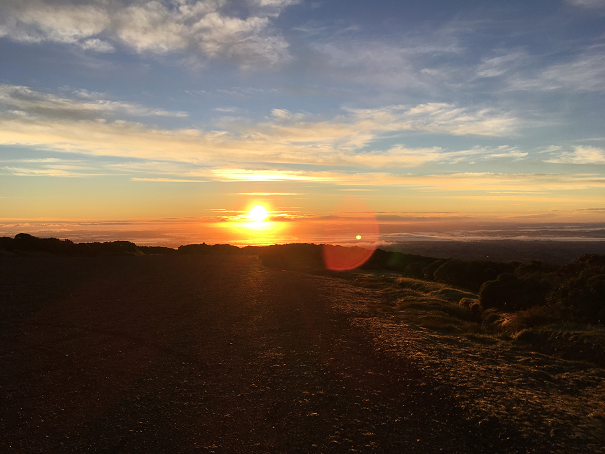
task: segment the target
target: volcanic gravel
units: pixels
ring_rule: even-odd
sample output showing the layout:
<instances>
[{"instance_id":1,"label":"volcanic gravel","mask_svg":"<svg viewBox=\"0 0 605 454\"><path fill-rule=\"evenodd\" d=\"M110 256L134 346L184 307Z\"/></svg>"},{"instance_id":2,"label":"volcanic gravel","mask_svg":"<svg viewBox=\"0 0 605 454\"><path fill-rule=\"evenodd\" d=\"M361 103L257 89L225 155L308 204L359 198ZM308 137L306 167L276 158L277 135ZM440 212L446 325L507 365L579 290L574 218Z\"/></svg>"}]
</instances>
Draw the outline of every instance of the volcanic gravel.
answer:
<instances>
[{"instance_id":1,"label":"volcanic gravel","mask_svg":"<svg viewBox=\"0 0 605 454\"><path fill-rule=\"evenodd\" d=\"M396 355L378 349L368 333L351 322L351 315L337 308L346 302L363 304L375 297L370 289L360 289L337 277L265 268L256 257L233 255L178 255L162 256L79 258L75 257L0 258L0 452L121 452L310 453L370 452L391 453L535 452L535 447L513 429L499 424L481 424L466 415L457 403L446 382L436 382L405 352Z\"/></svg>"}]
</instances>

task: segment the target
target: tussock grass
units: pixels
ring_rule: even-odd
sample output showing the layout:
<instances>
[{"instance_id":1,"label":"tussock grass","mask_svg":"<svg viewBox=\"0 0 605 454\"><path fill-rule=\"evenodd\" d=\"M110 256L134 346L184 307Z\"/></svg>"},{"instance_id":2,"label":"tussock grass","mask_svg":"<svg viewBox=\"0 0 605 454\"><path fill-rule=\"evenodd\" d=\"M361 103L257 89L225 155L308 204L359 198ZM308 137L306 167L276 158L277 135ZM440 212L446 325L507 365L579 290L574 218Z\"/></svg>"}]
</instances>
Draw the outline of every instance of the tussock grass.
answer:
<instances>
[{"instance_id":1,"label":"tussock grass","mask_svg":"<svg viewBox=\"0 0 605 454\"><path fill-rule=\"evenodd\" d=\"M434 291L438 291L446 287L442 284L431 282L410 278L400 278L396 280L398 286L403 289L409 289L417 291L424 293L429 293Z\"/></svg>"},{"instance_id":2,"label":"tussock grass","mask_svg":"<svg viewBox=\"0 0 605 454\"><path fill-rule=\"evenodd\" d=\"M487 309L482 308L477 294L445 284L404 277L394 273L360 272L354 280L354 284L369 290L382 296L382 303L374 306L375 310L395 315L409 325L420 327L445 335L457 336L484 345L509 344L514 347L528 349L565 358L574 358L591 361L605 365L605 328L601 326L572 324L566 321L566 315L561 308L544 306L534 306L525 310L513 312L503 312L493 308Z\"/></svg>"},{"instance_id":3,"label":"tussock grass","mask_svg":"<svg viewBox=\"0 0 605 454\"><path fill-rule=\"evenodd\" d=\"M385 313L385 317L366 317L358 320L373 332L383 348L414 355L434 378L453 387L460 405L474 419L480 420L478 428L501 422L514 427L525 437L542 440L542 445L550 447L545 451L558 453L579 452L567 448L577 446L590 447L586 452L605 452L605 356L605 326L572 323L562 307L536 306L514 312L482 307L477 294L445 284L389 275L385 276L367 273L358 275L355 283L383 303L367 303L367 310Z\"/></svg>"},{"instance_id":4,"label":"tussock grass","mask_svg":"<svg viewBox=\"0 0 605 454\"><path fill-rule=\"evenodd\" d=\"M442 299L453 302L458 303L463 299L476 299L477 297L476 295L468 292L452 288L445 287L434 292L432 292L433 295Z\"/></svg>"}]
</instances>

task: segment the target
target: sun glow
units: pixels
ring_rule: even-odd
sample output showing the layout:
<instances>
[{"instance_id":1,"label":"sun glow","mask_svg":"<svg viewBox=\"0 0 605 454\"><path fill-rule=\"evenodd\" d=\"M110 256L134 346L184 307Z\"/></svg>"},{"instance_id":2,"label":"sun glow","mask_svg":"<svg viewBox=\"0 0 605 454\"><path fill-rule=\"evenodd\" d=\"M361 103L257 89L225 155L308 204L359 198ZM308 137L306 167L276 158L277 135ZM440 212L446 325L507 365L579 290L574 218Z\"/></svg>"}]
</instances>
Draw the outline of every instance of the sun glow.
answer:
<instances>
[{"instance_id":1,"label":"sun glow","mask_svg":"<svg viewBox=\"0 0 605 454\"><path fill-rule=\"evenodd\" d=\"M259 205L248 205L252 208L233 218L228 222L221 222L217 224L234 238L229 243L239 246L244 245L252 245L256 246L283 243L283 234L289 223L285 222L275 222L275 219L280 219L279 214L274 211L269 211L265 205L257 204Z\"/></svg>"},{"instance_id":2,"label":"sun glow","mask_svg":"<svg viewBox=\"0 0 605 454\"><path fill-rule=\"evenodd\" d=\"M260 205L256 205L250 209L249 219L258 222L262 221L266 219L268 215L267 210L264 206Z\"/></svg>"}]
</instances>

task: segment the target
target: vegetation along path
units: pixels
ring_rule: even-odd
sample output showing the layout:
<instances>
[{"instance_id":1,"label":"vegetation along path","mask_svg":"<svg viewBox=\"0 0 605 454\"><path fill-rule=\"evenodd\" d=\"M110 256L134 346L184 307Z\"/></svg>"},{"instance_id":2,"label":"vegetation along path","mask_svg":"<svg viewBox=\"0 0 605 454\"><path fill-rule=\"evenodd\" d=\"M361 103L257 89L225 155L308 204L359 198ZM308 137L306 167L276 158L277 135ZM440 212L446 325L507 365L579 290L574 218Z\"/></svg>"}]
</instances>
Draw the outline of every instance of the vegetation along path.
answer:
<instances>
[{"instance_id":1,"label":"vegetation along path","mask_svg":"<svg viewBox=\"0 0 605 454\"><path fill-rule=\"evenodd\" d=\"M377 348L367 333L351 324L351 315L336 308L344 302L365 304L374 297L371 289L359 289L336 277L265 268L256 257L242 256L175 255L171 256L72 258L7 258L0 261L0 452L187 452L246 453L379 452L541 452L512 429L498 425L485 427L468 418L456 403L446 383L435 383L409 355L392 355Z\"/></svg>"}]
</instances>

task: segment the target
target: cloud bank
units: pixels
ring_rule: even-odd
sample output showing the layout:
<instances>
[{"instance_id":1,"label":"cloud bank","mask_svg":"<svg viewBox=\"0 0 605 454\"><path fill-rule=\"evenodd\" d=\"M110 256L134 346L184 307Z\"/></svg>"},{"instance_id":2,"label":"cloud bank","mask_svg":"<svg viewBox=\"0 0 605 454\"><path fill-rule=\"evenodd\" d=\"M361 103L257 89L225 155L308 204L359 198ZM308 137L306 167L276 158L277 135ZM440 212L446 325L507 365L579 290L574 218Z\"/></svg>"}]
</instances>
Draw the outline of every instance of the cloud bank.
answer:
<instances>
[{"instance_id":1,"label":"cloud bank","mask_svg":"<svg viewBox=\"0 0 605 454\"><path fill-rule=\"evenodd\" d=\"M159 1L137 0L132 1L104 0L70 1L64 0L8 0L0 3L0 35L16 41L30 43L53 42L74 45L86 50L101 52L114 52L120 46L137 53L164 54L171 52L185 52L203 55L207 57L231 60L242 66L265 64L273 65L289 58L288 45L284 38L273 30L270 21L296 0L250 0L244 3L225 0L209 0L203 1L171 0ZM243 11L230 12L233 7L243 5Z\"/></svg>"},{"instance_id":2,"label":"cloud bank","mask_svg":"<svg viewBox=\"0 0 605 454\"><path fill-rule=\"evenodd\" d=\"M397 105L374 109L347 109L340 115L328 119L305 113L292 113L284 109L274 109L271 115L257 123L235 120L226 121L220 129L208 131L194 128L165 129L120 118L126 116L166 116L186 118L186 113L161 110L128 103L103 99L98 93L74 92L71 97L44 93L25 87L4 84L0 89L0 145L24 145L59 151L72 151L86 154L131 157L146 159L171 159L192 162L242 161L363 167L414 167L430 162L455 162L472 156L522 157L524 153L509 148L487 149L479 148L453 152L436 147L426 148L408 148L402 145L376 148L374 143L385 135L407 132L453 135L500 136L518 128L519 120L510 115L487 109L476 110L459 108L451 104L431 103L414 106Z\"/></svg>"}]
</instances>

